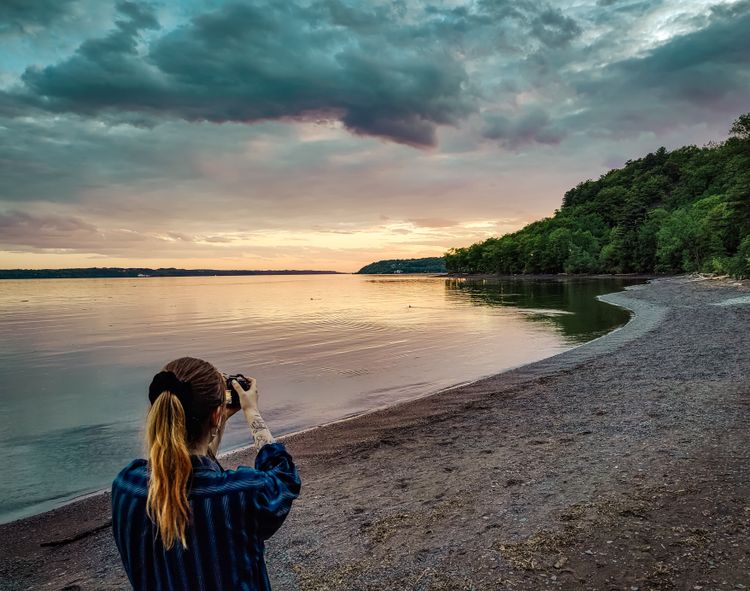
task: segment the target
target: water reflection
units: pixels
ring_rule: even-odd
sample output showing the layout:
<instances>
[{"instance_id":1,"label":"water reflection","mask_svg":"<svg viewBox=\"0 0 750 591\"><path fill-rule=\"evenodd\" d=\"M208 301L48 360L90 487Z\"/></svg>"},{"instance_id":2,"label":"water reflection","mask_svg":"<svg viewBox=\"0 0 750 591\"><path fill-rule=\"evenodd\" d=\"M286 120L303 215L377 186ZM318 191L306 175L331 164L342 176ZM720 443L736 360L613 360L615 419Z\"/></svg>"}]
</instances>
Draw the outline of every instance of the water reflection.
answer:
<instances>
[{"instance_id":1,"label":"water reflection","mask_svg":"<svg viewBox=\"0 0 750 591\"><path fill-rule=\"evenodd\" d=\"M576 343L582 343L605 334L628 320L630 314L625 310L600 302L595 296L622 290L629 285L642 283L642 279L620 278L581 278L575 277L553 278L520 278L474 279L448 279L445 284L449 297L466 298L474 305L482 305L518 308L527 321L546 323L556 328L567 338Z\"/></svg>"}]
</instances>

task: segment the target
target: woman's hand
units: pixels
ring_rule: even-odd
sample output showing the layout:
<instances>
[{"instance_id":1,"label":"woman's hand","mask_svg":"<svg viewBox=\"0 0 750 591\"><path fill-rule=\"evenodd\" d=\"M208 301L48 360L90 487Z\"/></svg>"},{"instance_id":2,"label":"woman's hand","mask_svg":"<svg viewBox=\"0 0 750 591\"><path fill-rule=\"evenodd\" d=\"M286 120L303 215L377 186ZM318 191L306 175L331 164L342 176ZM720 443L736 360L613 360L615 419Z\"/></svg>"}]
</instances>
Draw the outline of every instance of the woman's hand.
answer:
<instances>
[{"instance_id":1,"label":"woman's hand","mask_svg":"<svg viewBox=\"0 0 750 591\"><path fill-rule=\"evenodd\" d=\"M220 414L214 418L218 421L215 428L215 432L208 446L210 452L215 456L218 452L219 447L227 421L231 417L241 409L243 412L250 426L257 444L258 440L255 427L258 427L258 419L262 424L262 418L259 413L258 408L258 392L255 378L247 378L250 383L249 389L245 390L236 380L232 380L229 386L237 392L240 402L241 408L231 407L225 404L215 410L220 413L223 408L223 416ZM267 438L273 441L269 431ZM264 423L263 428L267 430ZM262 432L260 438L263 439Z\"/></svg>"},{"instance_id":2,"label":"woman's hand","mask_svg":"<svg viewBox=\"0 0 750 591\"><path fill-rule=\"evenodd\" d=\"M251 431L253 438L256 451L264 445L275 441L265 422L260 414L258 407L258 403L259 393L257 387L257 381L253 378L247 378L250 382L250 387L246 391L236 380L232 380L232 386L239 395L240 404Z\"/></svg>"},{"instance_id":3,"label":"woman's hand","mask_svg":"<svg viewBox=\"0 0 750 591\"><path fill-rule=\"evenodd\" d=\"M245 414L252 413L254 414L259 412L258 405L259 393L257 387L257 379L247 377L250 384L249 388L246 390L241 386L237 380L232 380L231 384L232 388L236 391L239 397L241 408Z\"/></svg>"},{"instance_id":4,"label":"woman's hand","mask_svg":"<svg viewBox=\"0 0 750 591\"><path fill-rule=\"evenodd\" d=\"M242 409L235 407L231 407L226 404L224 405L223 406L224 412L224 416L223 425L224 423L225 425L229 418L230 418L235 414Z\"/></svg>"}]
</instances>

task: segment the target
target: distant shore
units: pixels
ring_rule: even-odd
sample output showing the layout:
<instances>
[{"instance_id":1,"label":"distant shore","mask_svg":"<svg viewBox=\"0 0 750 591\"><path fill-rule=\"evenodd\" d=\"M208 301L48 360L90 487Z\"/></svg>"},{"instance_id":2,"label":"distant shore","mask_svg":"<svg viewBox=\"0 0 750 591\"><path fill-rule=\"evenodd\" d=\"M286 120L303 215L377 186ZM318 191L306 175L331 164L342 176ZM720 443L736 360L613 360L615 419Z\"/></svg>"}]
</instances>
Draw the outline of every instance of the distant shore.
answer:
<instances>
[{"instance_id":1,"label":"distant shore","mask_svg":"<svg viewBox=\"0 0 750 591\"><path fill-rule=\"evenodd\" d=\"M291 275L343 274L337 271L325 270L228 270L206 269L147 268L93 267L91 268L33 269L0 269L0 280L21 279L56 279L87 278L137 278L160 277L228 276Z\"/></svg>"},{"instance_id":2,"label":"distant shore","mask_svg":"<svg viewBox=\"0 0 750 591\"><path fill-rule=\"evenodd\" d=\"M750 448L748 444L750 345L750 282L680 278L662 278L601 299L633 310L631 322L601 338L551 358L454 389L288 437L286 441L302 472L303 492L284 528L268 543L269 567L275 589L329 590L432 589L713 589L750 587L750 556L746 540L750 530ZM100 495L27 519L0 526L0 586L4 588L128 589L111 537L108 495ZM245 451L226 457L226 466L252 462L252 453Z\"/></svg>"}]
</instances>

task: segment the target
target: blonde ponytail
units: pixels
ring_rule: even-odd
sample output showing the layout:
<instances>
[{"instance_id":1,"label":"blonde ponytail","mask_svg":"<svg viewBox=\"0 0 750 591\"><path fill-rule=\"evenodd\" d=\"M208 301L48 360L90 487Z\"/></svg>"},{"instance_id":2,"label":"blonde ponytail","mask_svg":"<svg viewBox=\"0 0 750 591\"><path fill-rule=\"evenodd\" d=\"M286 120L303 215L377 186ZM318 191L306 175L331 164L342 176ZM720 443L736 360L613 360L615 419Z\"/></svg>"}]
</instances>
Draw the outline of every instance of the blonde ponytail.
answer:
<instances>
[{"instance_id":1,"label":"blonde ponytail","mask_svg":"<svg viewBox=\"0 0 750 591\"><path fill-rule=\"evenodd\" d=\"M166 390L156 398L148 414L146 431L149 453L150 477L147 502L147 514L157 527L163 544L166 549L172 548L177 540L187 549L186 532L190 517L190 507L187 494L188 482L192 472L192 465L186 437L186 418L183 406L177 396Z\"/></svg>"},{"instance_id":2,"label":"blonde ponytail","mask_svg":"<svg viewBox=\"0 0 750 591\"><path fill-rule=\"evenodd\" d=\"M147 515L155 525L164 547L171 550L177 540L186 548L187 531L191 515L188 493L189 482L192 474L190 451L197 443L206 439L210 433L212 413L224 403L226 385L222 374L211 364L203 360L190 357L183 357L169 362L162 371L156 374L149 388L149 400L152 405L147 418L146 431L150 470L147 503Z\"/></svg>"}]
</instances>

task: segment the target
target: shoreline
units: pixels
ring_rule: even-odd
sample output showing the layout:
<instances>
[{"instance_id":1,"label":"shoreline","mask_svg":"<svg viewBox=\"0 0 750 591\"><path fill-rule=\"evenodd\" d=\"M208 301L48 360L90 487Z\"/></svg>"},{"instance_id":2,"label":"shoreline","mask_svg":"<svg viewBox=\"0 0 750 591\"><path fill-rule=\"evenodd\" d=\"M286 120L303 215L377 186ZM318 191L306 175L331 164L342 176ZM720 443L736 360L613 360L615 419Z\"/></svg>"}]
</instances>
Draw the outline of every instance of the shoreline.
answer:
<instances>
[{"instance_id":1,"label":"shoreline","mask_svg":"<svg viewBox=\"0 0 750 591\"><path fill-rule=\"evenodd\" d=\"M605 334L539 360L508 367L499 372L492 372L479 377L447 386L436 390L432 390L403 399L387 403L322 423L280 435L276 440L284 442L291 438L334 425L358 419L396 407L472 385L487 379L539 363L565 356L575 350L592 344L616 332L624 329L633 322L636 313L634 309L628 307L628 303L637 307L639 302L625 299L622 304L615 297L611 302L606 298L620 294L626 290L646 284L636 284L632 286L625 286L621 292L596 296L596 299L631 312L631 316L626 323L613 329ZM41 511L0 523L0 527L47 514L64 508L70 505L109 493L109 488L102 488L76 495ZM242 456L252 453L252 442L239 447L221 452L217 457L222 461L229 460L238 455ZM540 279L547 281L551 279L565 279L565 277L553 275L522 276L527 280ZM583 279L602 278L609 279L614 275L578 275L574 277ZM639 275L638 277L645 280L653 276ZM471 277L484 279L483 275ZM321 274L326 272L316 272ZM389 276L394 274L384 274Z\"/></svg>"},{"instance_id":2,"label":"shoreline","mask_svg":"<svg viewBox=\"0 0 750 591\"><path fill-rule=\"evenodd\" d=\"M750 556L741 536L750 533L750 508L745 509L750 471L746 430L748 392L744 380L750 367L750 306L746 305L749 283L682 278L662 278L599 298L635 312L626 325L563 353L470 383L432 393L283 437L303 475L303 492L286 525L268 544L268 564L277 589L490 589L687 588L750 583ZM2 588L21 589L49 584L51 588L118 589L128 588L108 528L109 502L106 494L0 526L0 581ZM228 466L253 461L249 450L234 450L223 457ZM694 562L679 563L687 552Z\"/></svg>"},{"instance_id":3,"label":"shoreline","mask_svg":"<svg viewBox=\"0 0 750 591\"><path fill-rule=\"evenodd\" d=\"M548 358L534 360L532 355L532 359L496 370L443 385L428 386L419 388L423 391L416 393L412 392L406 397L382 403L376 406L359 410L333 418L325 418L324 422L300 427L296 430L285 432L276 439L282 441L290 437L326 426L359 418L384 409L469 385L498 374L513 370ZM0 516L0 526L47 513L98 495L106 494L109 490L107 483L100 483L101 488L81 490L70 496L59 496L40 501L30 508L34 512L28 512L26 507L14 511L5 518ZM555 353L546 353L550 358L562 354L602 338L609 332L582 343L569 342L565 345L567 348ZM252 444L248 443L223 451L217 456L221 459L251 450ZM579 280L586 281L599 278L610 279L606 276L579 276ZM610 332L623 328L631 319L629 315L624 323L611 329ZM553 276L536 276L545 283L553 281ZM587 301L601 300L600 296L589 296ZM606 302L610 305L623 309L615 303ZM400 275L382 275L386 277L397 277ZM421 277L425 274L412 274ZM534 279L528 275L525 279Z\"/></svg>"},{"instance_id":4,"label":"shoreline","mask_svg":"<svg viewBox=\"0 0 750 591\"><path fill-rule=\"evenodd\" d=\"M468 387L491 378L541 363L550 361L564 355L568 364L568 357L573 351L592 344L628 327L635 320L639 307L641 314L648 314L647 322L649 326L660 321L659 312L650 308L641 307L639 301L630 299L613 297L624 292L612 292L614 293L596 296L596 299L631 312L631 316L626 323L613 329L605 334L540 360L515 366L474 379L431 391L408 398L369 409L347 416L285 434L275 438L279 441L284 442L292 438L314 432L318 430L364 418L370 415L389 410L434 396L448 393L461 388ZM218 454L218 459L230 459L236 455L244 456L252 451L252 443ZM639 287L639 285L625 287L623 291ZM90 494L102 494L103 490ZM632 336L629 340L636 337Z\"/></svg>"}]
</instances>

